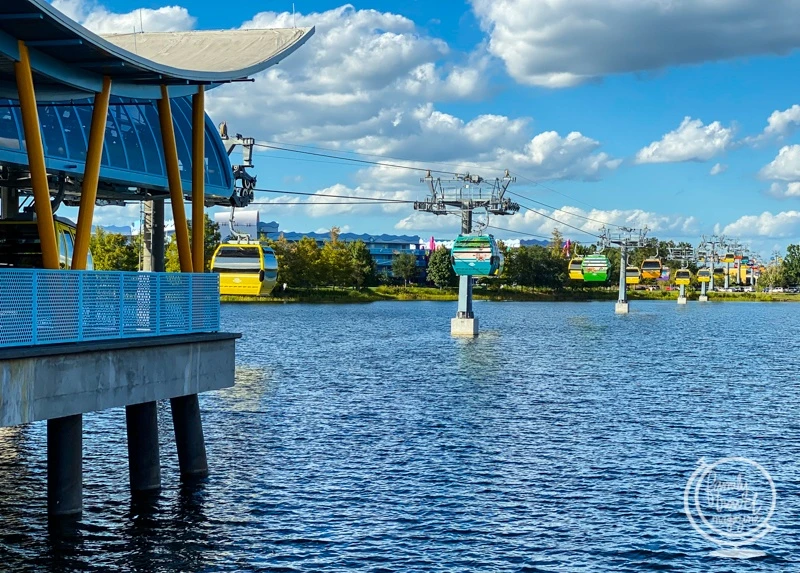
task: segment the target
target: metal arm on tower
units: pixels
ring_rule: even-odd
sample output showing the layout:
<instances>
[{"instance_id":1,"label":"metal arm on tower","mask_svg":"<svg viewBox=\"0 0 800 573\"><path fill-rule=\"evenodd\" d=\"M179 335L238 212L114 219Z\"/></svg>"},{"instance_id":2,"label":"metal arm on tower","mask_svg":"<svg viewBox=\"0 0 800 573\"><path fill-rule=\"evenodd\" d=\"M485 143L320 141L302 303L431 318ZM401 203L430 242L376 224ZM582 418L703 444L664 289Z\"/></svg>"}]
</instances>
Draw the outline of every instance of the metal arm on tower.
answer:
<instances>
[{"instance_id":1,"label":"metal arm on tower","mask_svg":"<svg viewBox=\"0 0 800 573\"><path fill-rule=\"evenodd\" d=\"M243 163L239 165L232 165L234 181L234 192L230 200L232 207L245 207L254 199L254 190L256 186L256 176L249 174L246 169L253 168L252 156L255 143L255 138L244 137L238 133L233 137L229 136L226 122L222 122L219 126L219 133L229 157L238 144L242 149Z\"/></svg>"}]
</instances>

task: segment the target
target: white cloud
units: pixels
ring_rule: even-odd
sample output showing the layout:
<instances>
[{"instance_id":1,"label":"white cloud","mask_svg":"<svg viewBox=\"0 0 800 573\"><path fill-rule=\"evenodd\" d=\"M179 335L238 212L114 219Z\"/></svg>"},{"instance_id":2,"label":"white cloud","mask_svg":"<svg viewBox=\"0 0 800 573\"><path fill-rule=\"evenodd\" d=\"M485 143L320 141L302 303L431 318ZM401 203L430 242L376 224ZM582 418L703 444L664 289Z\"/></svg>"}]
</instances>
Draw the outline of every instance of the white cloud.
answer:
<instances>
[{"instance_id":1,"label":"white cloud","mask_svg":"<svg viewBox=\"0 0 800 573\"><path fill-rule=\"evenodd\" d=\"M768 238L789 237L797 237L800 233L800 211L791 210L774 214L766 211L759 215L747 215L724 227L722 232L727 235L742 237L764 237Z\"/></svg>"},{"instance_id":2,"label":"white cloud","mask_svg":"<svg viewBox=\"0 0 800 573\"><path fill-rule=\"evenodd\" d=\"M724 128L718 120L705 126L700 119L693 119L686 116L677 129L665 134L661 140L652 143L638 152L636 156L636 163L655 163L697 161L706 161L722 153L732 145L734 137L734 131L733 127Z\"/></svg>"},{"instance_id":3,"label":"white cloud","mask_svg":"<svg viewBox=\"0 0 800 573\"><path fill-rule=\"evenodd\" d=\"M768 194L774 197L782 199L800 197L800 182L795 181L787 183L775 182L772 183L769 189Z\"/></svg>"},{"instance_id":4,"label":"white cloud","mask_svg":"<svg viewBox=\"0 0 800 573\"><path fill-rule=\"evenodd\" d=\"M647 227L652 235L656 235L662 238L669 236L674 237L685 237L697 235L700 231L696 218L677 215L664 215L637 209L625 210L586 210L571 206L563 206L559 210L539 209L534 210L523 209L518 214L500 219L495 218L489 223L522 232L548 236L554 228L559 228L564 235L580 241L591 242L597 240L590 235L597 234L604 224L611 226L616 225L637 228ZM400 221L394 228L405 231L418 232L423 231L453 229L458 230L460 222L454 217L436 217L423 213L413 213ZM498 231L497 235L505 235Z\"/></svg>"},{"instance_id":5,"label":"white cloud","mask_svg":"<svg viewBox=\"0 0 800 573\"><path fill-rule=\"evenodd\" d=\"M719 163L717 163L711 168L710 173L710 175L715 176L723 173L728 170L728 165Z\"/></svg>"},{"instance_id":6,"label":"white cloud","mask_svg":"<svg viewBox=\"0 0 800 573\"><path fill-rule=\"evenodd\" d=\"M776 139L780 140L790 136L800 127L800 105L795 104L791 107L782 111L776 110L769 116L767 126L759 136L746 138L748 143L759 143L766 140Z\"/></svg>"},{"instance_id":7,"label":"white cloud","mask_svg":"<svg viewBox=\"0 0 800 573\"><path fill-rule=\"evenodd\" d=\"M502 149L497 153L499 164L524 171L539 179L597 179L606 172L615 170L621 164L621 160L612 158L604 152L595 153L600 146L599 142L585 136L578 132L572 132L563 137L554 131L548 131L537 135L525 145L521 151Z\"/></svg>"},{"instance_id":8,"label":"white cloud","mask_svg":"<svg viewBox=\"0 0 800 573\"><path fill-rule=\"evenodd\" d=\"M490 36L489 51L504 62L509 74L521 83L555 88L575 85L611 74L661 69L665 67L721 60L756 54L786 54L800 46L800 15L796 0L690 0L471 0L475 13Z\"/></svg>"},{"instance_id":9,"label":"white cloud","mask_svg":"<svg viewBox=\"0 0 800 573\"><path fill-rule=\"evenodd\" d=\"M185 7L177 6L168 6L155 9L145 8L125 13L119 13L111 12L99 3L89 0L53 0L52 5L67 16L77 21L87 28L99 34L128 33L135 31L155 32L187 30L194 28L196 20Z\"/></svg>"},{"instance_id":10,"label":"white cloud","mask_svg":"<svg viewBox=\"0 0 800 573\"><path fill-rule=\"evenodd\" d=\"M781 148L775 159L763 168L760 172L760 176L766 179L785 181L800 181L800 145L789 145Z\"/></svg>"},{"instance_id":11,"label":"white cloud","mask_svg":"<svg viewBox=\"0 0 800 573\"><path fill-rule=\"evenodd\" d=\"M600 143L577 132L563 137L553 131L537 135L530 129L530 120L488 113L466 119L439 110L440 101L478 98L486 92L485 77L489 62L485 55L473 54L465 60L441 40L424 35L411 20L395 14L356 9L348 5L333 10L297 16L297 25L316 25L315 36L295 54L258 77L255 83L225 86L209 93L206 107L216 122L227 120L232 129L246 133L261 140L295 143L313 142L323 147L405 158L427 165L439 162L457 166L445 169L529 169L530 176L546 179L569 178L595 180L621 163L598 150ZM262 12L243 26L256 27L291 25L291 13Z\"/></svg>"},{"instance_id":12,"label":"white cloud","mask_svg":"<svg viewBox=\"0 0 800 573\"><path fill-rule=\"evenodd\" d=\"M257 203L267 205L258 205L261 211L268 209L271 218L284 213L296 215L300 209L305 216L316 218L345 214L360 215L374 215L384 213L395 213L407 211L412 208L410 203L387 202L383 203L356 199L359 197L386 199L394 201L413 201L419 190L399 187L391 190L381 189L369 184L352 188L338 183L317 191L312 196L296 197L274 196L257 198ZM297 204L302 207L292 206Z\"/></svg>"}]
</instances>

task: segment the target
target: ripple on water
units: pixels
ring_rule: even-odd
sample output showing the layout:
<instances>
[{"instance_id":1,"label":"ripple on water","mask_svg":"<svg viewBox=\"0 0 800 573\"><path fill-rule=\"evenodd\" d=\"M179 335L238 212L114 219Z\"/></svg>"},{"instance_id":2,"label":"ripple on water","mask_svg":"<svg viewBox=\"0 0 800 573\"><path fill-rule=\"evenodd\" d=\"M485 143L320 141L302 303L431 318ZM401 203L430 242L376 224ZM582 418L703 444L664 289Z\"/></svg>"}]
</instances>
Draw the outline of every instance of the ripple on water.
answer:
<instances>
[{"instance_id":1,"label":"ripple on water","mask_svg":"<svg viewBox=\"0 0 800 573\"><path fill-rule=\"evenodd\" d=\"M85 415L85 512L77 527L49 534L45 513L45 425L0 429L0 568L16 571L500 571L770 571L798 561L798 423L794 411L800 397L792 360L800 318L785 305L713 304L679 309L672 303L634 301L630 316L616 317L608 303L483 303L477 306L483 334L475 340L450 339L448 329L453 303L381 303L366 305L223 305L224 328L245 334L237 347L237 386L201 397L212 476L204 483L179 488L168 404L159 404L164 489L158 496L132 503L128 494L124 410ZM756 561L731 563L709 556L711 547L692 530L683 512L683 489L699 458L715 459L729 455L750 456L769 469L780 492L773 531L759 546L769 555Z\"/></svg>"}]
</instances>

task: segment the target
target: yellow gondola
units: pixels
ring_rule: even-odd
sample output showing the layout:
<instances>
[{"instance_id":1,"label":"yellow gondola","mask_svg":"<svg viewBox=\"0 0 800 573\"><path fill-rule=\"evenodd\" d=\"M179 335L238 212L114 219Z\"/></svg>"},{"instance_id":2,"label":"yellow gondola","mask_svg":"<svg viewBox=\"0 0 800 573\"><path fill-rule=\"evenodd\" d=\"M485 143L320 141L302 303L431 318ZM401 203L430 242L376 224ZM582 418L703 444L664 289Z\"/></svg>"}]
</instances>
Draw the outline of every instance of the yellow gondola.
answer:
<instances>
[{"instance_id":1,"label":"yellow gondola","mask_svg":"<svg viewBox=\"0 0 800 573\"><path fill-rule=\"evenodd\" d=\"M660 258L648 258L643 261L641 268L641 278L648 279L657 279L661 277L662 265Z\"/></svg>"},{"instance_id":2,"label":"yellow gondola","mask_svg":"<svg viewBox=\"0 0 800 573\"><path fill-rule=\"evenodd\" d=\"M680 285L689 285L691 281L691 272L687 269L678 269L675 274L675 284Z\"/></svg>"},{"instance_id":3,"label":"yellow gondola","mask_svg":"<svg viewBox=\"0 0 800 573\"><path fill-rule=\"evenodd\" d=\"M220 273L220 295L239 295L262 296L268 295L274 287L277 281L278 264L273 250L257 241L222 243L216 250L211 263L211 272Z\"/></svg>"},{"instance_id":4,"label":"yellow gondola","mask_svg":"<svg viewBox=\"0 0 800 573\"><path fill-rule=\"evenodd\" d=\"M583 280L583 275L582 268L583 258L576 256L571 259L568 266L569 278L576 280Z\"/></svg>"},{"instance_id":5,"label":"yellow gondola","mask_svg":"<svg viewBox=\"0 0 800 573\"><path fill-rule=\"evenodd\" d=\"M720 259L722 263L731 263L735 262L736 258L735 257L735 253L731 252L726 252L728 253L725 253L721 259Z\"/></svg>"},{"instance_id":6,"label":"yellow gondola","mask_svg":"<svg viewBox=\"0 0 800 573\"><path fill-rule=\"evenodd\" d=\"M697 278L698 282L702 283L706 283L710 282L711 276L711 270L708 268L699 268L697 274Z\"/></svg>"},{"instance_id":7,"label":"yellow gondola","mask_svg":"<svg viewBox=\"0 0 800 573\"><path fill-rule=\"evenodd\" d=\"M625 280L626 284L639 284L640 282L641 276L639 268L635 266L627 266L625 273Z\"/></svg>"},{"instance_id":8,"label":"yellow gondola","mask_svg":"<svg viewBox=\"0 0 800 573\"><path fill-rule=\"evenodd\" d=\"M43 268L42 252L37 223L33 220L6 219L0 221L0 268L12 267L21 268ZM59 266L63 269L71 269L76 230L75 224L68 219L60 217L54 217L54 222L59 254ZM86 270L94 270L91 252L88 252Z\"/></svg>"}]
</instances>

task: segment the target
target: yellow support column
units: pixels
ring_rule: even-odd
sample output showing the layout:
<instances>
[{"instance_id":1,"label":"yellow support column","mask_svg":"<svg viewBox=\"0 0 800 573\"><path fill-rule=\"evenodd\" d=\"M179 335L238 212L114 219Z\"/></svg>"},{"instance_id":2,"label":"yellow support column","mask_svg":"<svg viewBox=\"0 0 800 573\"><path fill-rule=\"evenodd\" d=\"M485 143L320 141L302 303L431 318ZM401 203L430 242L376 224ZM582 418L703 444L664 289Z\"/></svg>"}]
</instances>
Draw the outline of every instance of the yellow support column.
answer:
<instances>
[{"instance_id":1,"label":"yellow support column","mask_svg":"<svg viewBox=\"0 0 800 573\"><path fill-rule=\"evenodd\" d=\"M50 194L34 87L28 50L24 42L18 41L20 61L15 63L15 72L28 157L38 228L41 244L44 269L59 269L59 256L52 210L50 200Z\"/></svg>"},{"instance_id":2,"label":"yellow support column","mask_svg":"<svg viewBox=\"0 0 800 573\"><path fill-rule=\"evenodd\" d=\"M165 163L167 170L167 174L180 263L181 272L193 272L193 268L184 201L175 136L170 103L167 87L162 84L161 89L162 98L158 101L159 120L161 129Z\"/></svg>"},{"instance_id":3,"label":"yellow support column","mask_svg":"<svg viewBox=\"0 0 800 573\"><path fill-rule=\"evenodd\" d=\"M107 119L110 96L111 82L110 77L104 77L102 91L95 95L91 125L80 203L73 255L71 268L75 270L85 270L88 255L93 214L97 193Z\"/></svg>"},{"instance_id":4,"label":"yellow support column","mask_svg":"<svg viewBox=\"0 0 800 573\"><path fill-rule=\"evenodd\" d=\"M204 205L205 151L204 147L205 135L204 86L199 86L198 91L192 98L192 232L192 249L193 267L196 272L204 272L205 268L204 213Z\"/></svg>"}]
</instances>

